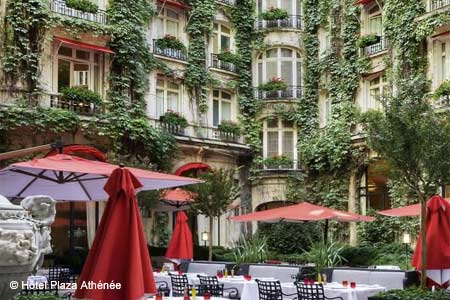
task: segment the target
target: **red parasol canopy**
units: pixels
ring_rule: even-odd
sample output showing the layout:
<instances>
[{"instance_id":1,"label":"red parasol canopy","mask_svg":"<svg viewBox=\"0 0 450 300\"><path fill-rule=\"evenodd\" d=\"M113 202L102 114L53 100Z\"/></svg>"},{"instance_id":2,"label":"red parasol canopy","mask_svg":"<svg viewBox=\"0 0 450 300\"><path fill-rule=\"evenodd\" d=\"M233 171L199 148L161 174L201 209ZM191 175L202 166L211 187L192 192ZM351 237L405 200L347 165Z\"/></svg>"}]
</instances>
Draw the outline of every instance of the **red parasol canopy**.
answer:
<instances>
[{"instance_id":1,"label":"red parasol canopy","mask_svg":"<svg viewBox=\"0 0 450 300\"><path fill-rule=\"evenodd\" d=\"M247 214L233 217L230 219L237 221L254 221L275 222L282 221L295 222L308 221L331 220L335 220L347 222L358 221L373 221L375 218L348 212L341 211L321 206L311 204L307 202L297 204Z\"/></svg>"},{"instance_id":2,"label":"red parasol canopy","mask_svg":"<svg viewBox=\"0 0 450 300\"><path fill-rule=\"evenodd\" d=\"M193 258L193 245L192 234L189 227L187 223L188 218L185 212L181 211L177 213L177 217L175 226L165 257L171 259L184 259L189 260Z\"/></svg>"},{"instance_id":3,"label":"red parasol canopy","mask_svg":"<svg viewBox=\"0 0 450 300\"><path fill-rule=\"evenodd\" d=\"M144 296L144 293L155 293L156 291L151 264L135 194L136 189L143 186L134 175L127 168L118 168L112 172L104 188L110 197L105 209L102 219L78 282L78 288L73 297L81 299L106 300L137 300ZM88 289L82 288L82 284L87 282L100 283L108 283L112 282L121 284L121 289Z\"/></svg>"},{"instance_id":4,"label":"red parasol canopy","mask_svg":"<svg viewBox=\"0 0 450 300\"><path fill-rule=\"evenodd\" d=\"M415 216L419 216L420 214L421 209L420 204L414 204L408 206L395 208L387 210L379 211L377 213L382 215L394 217L400 217Z\"/></svg>"},{"instance_id":5,"label":"red parasol canopy","mask_svg":"<svg viewBox=\"0 0 450 300\"><path fill-rule=\"evenodd\" d=\"M428 200L426 218L427 256L427 276L432 280L432 284L448 287L450 282L450 272L444 272L447 273L445 278L442 277L445 269L450 269L450 203L443 198L437 195L435 195ZM419 236L412 260L412 265L418 269L421 269L421 237ZM440 270L437 272L429 272L428 270Z\"/></svg>"}]
</instances>

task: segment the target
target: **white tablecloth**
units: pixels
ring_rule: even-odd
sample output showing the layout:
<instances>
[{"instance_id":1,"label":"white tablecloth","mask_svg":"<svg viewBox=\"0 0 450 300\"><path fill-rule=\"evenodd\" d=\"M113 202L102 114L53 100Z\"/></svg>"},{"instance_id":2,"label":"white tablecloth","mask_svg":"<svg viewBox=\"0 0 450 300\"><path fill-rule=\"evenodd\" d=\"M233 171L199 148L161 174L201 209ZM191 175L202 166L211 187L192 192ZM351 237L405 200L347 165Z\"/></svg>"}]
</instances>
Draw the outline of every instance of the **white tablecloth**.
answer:
<instances>
[{"instance_id":1,"label":"white tablecloth","mask_svg":"<svg viewBox=\"0 0 450 300\"><path fill-rule=\"evenodd\" d=\"M43 276L35 275L37 276L28 276L27 281L28 285L44 284L47 284L48 280L47 277Z\"/></svg>"},{"instance_id":2,"label":"white tablecloth","mask_svg":"<svg viewBox=\"0 0 450 300\"><path fill-rule=\"evenodd\" d=\"M183 297L163 297L163 300L183 300ZM209 298L212 300L230 300L226 298L214 297ZM204 298L200 296L198 296L197 295L196 300L203 300ZM156 298L154 297L151 297L146 299L150 300L154 300Z\"/></svg>"},{"instance_id":3,"label":"white tablecloth","mask_svg":"<svg viewBox=\"0 0 450 300\"><path fill-rule=\"evenodd\" d=\"M387 290L383 287L379 286L374 286L360 285L353 289L349 287L345 288L340 284L336 283L330 283L324 286L324 292L326 297L342 297L343 300L367 300L369 296L377 295L377 293ZM258 300L259 296L257 283L255 281L251 281L245 284L241 294L241 300ZM297 291L296 286L292 283L281 283L283 293L288 294L295 294L292 296L284 296L283 299L292 299L297 297Z\"/></svg>"}]
</instances>

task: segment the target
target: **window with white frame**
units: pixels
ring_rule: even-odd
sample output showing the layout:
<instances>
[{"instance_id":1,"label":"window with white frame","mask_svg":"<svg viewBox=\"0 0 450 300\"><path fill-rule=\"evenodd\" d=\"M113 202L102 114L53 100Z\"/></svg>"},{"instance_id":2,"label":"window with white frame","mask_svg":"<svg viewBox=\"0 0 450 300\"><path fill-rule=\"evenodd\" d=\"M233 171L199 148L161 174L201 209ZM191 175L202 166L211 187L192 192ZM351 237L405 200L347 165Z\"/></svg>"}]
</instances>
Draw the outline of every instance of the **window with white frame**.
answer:
<instances>
[{"instance_id":1,"label":"window with white frame","mask_svg":"<svg viewBox=\"0 0 450 300\"><path fill-rule=\"evenodd\" d=\"M293 122L284 120L280 118L267 118L263 124L263 156L266 158L270 157L283 156L290 157L295 161L297 158L297 150L296 152L297 145L297 135L295 127Z\"/></svg>"},{"instance_id":2,"label":"window with white frame","mask_svg":"<svg viewBox=\"0 0 450 300\"><path fill-rule=\"evenodd\" d=\"M156 82L156 113L158 118L163 115L168 111L180 112L180 97L181 93L180 90L181 86L179 83L169 79L162 76L158 76Z\"/></svg>"},{"instance_id":3,"label":"window with white frame","mask_svg":"<svg viewBox=\"0 0 450 300\"><path fill-rule=\"evenodd\" d=\"M301 57L299 52L288 48L272 48L260 54L257 59L257 76L258 84L266 83L273 78L281 78L287 85L296 86L301 86L302 78Z\"/></svg>"},{"instance_id":4,"label":"window with white frame","mask_svg":"<svg viewBox=\"0 0 450 300\"><path fill-rule=\"evenodd\" d=\"M448 39L444 39L442 40L437 40L433 42L434 69L432 73L433 75L433 85L436 89L443 81L448 80L450 76L449 60L450 40Z\"/></svg>"},{"instance_id":5,"label":"window with white frame","mask_svg":"<svg viewBox=\"0 0 450 300\"><path fill-rule=\"evenodd\" d=\"M369 85L368 92L368 98L367 109L371 109L380 110L382 109L382 104L381 106L380 98L384 96L387 91L387 84L386 77L387 76L384 75L380 76L370 80L368 84Z\"/></svg>"},{"instance_id":6,"label":"window with white frame","mask_svg":"<svg viewBox=\"0 0 450 300\"><path fill-rule=\"evenodd\" d=\"M179 39L180 37L180 24L181 14L175 10L167 7L162 8L158 8L159 14L157 20L156 26L157 34L157 39L162 38L166 35L170 35L174 36Z\"/></svg>"},{"instance_id":7,"label":"window with white frame","mask_svg":"<svg viewBox=\"0 0 450 300\"><path fill-rule=\"evenodd\" d=\"M57 91L60 92L63 87L80 87L101 93L102 87L102 63L103 53L99 52L86 50L87 49L74 48L63 45L56 46L57 51L55 74Z\"/></svg>"},{"instance_id":8,"label":"window with white frame","mask_svg":"<svg viewBox=\"0 0 450 300\"><path fill-rule=\"evenodd\" d=\"M232 40L231 28L222 24L218 23L214 23L214 28L212 40L213 40L213 53L221 53L225 51L231 51L232 49Z\"/></svg>"},{"instance_id":9,"label":"window with white frame","mask_svg":"<svg viewBox=\"0 0 450 300\"><path fill-rule=\"evenodd\" d=\"M374 5L368 8L368 34L374 34L380 36L382 36L383 31L382 20L382 15L381 10L378 4L374 4Z\"/></svg>"},{"instance_id":10,"label":"window with white frame","mask_svg":"<svg viewBox=\"0 0 450 300\"><path fill-rule=\"evenodd\" d=\"M213 90L213 126L217 126L223 121L232 121L232 95L227 92L219 90Z\"/></svg>"},{"instance_id":11,"label":"window with white frame","mask_svg":"<svg viewBox=\"0 0 450 300\"><path fill-rule=\"evenodd\" d=\"M278 8L285 9L288 13L290 15L301 15L301 2L298 0L258 0L257 5L258 13L260 13L268 10L272 8Z\"/></svg>"}]
</instances>

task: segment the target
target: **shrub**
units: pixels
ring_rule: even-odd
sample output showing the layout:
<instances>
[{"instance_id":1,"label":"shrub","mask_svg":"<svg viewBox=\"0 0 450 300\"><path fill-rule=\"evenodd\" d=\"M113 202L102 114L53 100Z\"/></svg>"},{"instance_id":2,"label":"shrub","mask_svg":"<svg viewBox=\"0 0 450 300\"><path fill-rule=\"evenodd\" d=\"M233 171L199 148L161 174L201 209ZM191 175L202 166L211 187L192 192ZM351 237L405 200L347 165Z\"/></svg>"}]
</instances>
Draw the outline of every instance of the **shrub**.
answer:
<instances>
[{"instance_id":1,"label":"shrub","mask_svg":"<svg viewBox=\"0 0 450 300\"><path fill-rule=\"evenodd\" d=\"M169 125L176 126L182 128L186 128L188 125L187 119L178 113L171 110L168 110L164 115L160 117L160 121Z\"/></svg>"},{"instance_id":2,"label":"shrub","mask_svg":"<svg viewBox=\"0 0 450 300\"><path fill-rule=\"evenodd\" d=\"M98 12L98 5L94 3L89 0L65 0L67 7L75 9L81 11L94 14Z\"/></svg>"},{"instance_id":3,"label":"shrub","mask_svg":"<svg viewBox=\"0 0 450 300\"><path fill-rule=\"evenodd\" d=\"M236 63L238 59L238 57L237 55L233 53L228 50L226 50L222 52L217 56L220 61L225 62L232 63Z\"/></svg>"},{"instance_id":4,"label":"shrub","mask_svg":"<svg viewBox=\"0 0 450 300\"><path fill-rule=\"evenodd\" d=\"M342 263L345 259L341 254L344 248L345 247L333 242L326 243L322 241L313 243L310 250L304 253L305 260L311 263L315 264L317 274L321 274L324 269L327 268L336 266Z\"/></svg>"},{"instance_id":5,"label":"shrub","mask_svg":"<svg viewBox=\"0 0 450 300\"><path fill-rule=\"evenodd\" d=\"M262 262L266 260L268 256L267 239L266 237L260 235L256 235L251 238L242 238L234 245L233 252L234 260L237 264L244 263L255 263Z\"/></svg>"},{"instance_id":6,"label":"shrub","mask_svg":"<svg viewBox=\"0 0 450 300\"><path fill-rule=\"evenodd\" d=\"M415 289L396 290L392 290L385 292L383 292L375 296L370 298L375 300L450 300L450 293L442 290L433 292L427 290L423 290L414 288Z\"/></svg>"},{"instance_id":7,"label":"shrub","mask_svg":"<svg viewBox=\"0 0 450 300\"><path fill-rule=\"evenodd\" d=\"M102 99L100 95L96 92L89 90L85 88L75 87L65 87L61 89L62 99L66 101L72 101L76 103L93 104L96 106L100 106L102 103Z\"/></svg>"},{"instance_id":8,"label":"shrub","mask_svg":"<svg viewBox=\"0 0 450 300\"><path fill-rule=\"evenodd\" d=\"M369 35L364 35L359 38L356 42L356 46L359 48L363 48L376 43L380 41L380 37L374 34L367 34Z\"/></svg>"},{"instance_id":9,"label":"shrub","mask_svg":"<svg viewBox=\"0 0 450 300\"><path fill-rule=\"evenodd\" d=\"M16 300L60 300L64 299L59 296L51 293L43 293L45 294L27 295L19 295L14 298Z\"/></svg>"},{"instance_id":10,"label":"shrub","mask_svg":"<svg viewBox=\"0 0 450 300\"><path fill-rule=\"evenodd\" d=\"M293 166L293 159L287 156L276 156L265 158L260 162L266 167L269 168L292 168Z\"/></svg>"},{"instance_id":11,"label":"shrub","mask_svg":"<svg viewBox=\"0 0 450 300\"><path fill-rule=\"evenodd\" d=\"M156 41L157 47L158 47L162 49L167 49L167 48L176 50L185 51L186 49L185 45L179 40L176 37L169 34L167 34L162 38L157 40L157 43Z\"/></svg>"},{"instance_id":12,"label":"shrub","mask_svg":"<svg viewBox=\"0 0 450 300\"><path fill-rule=\"evenodd\" d=\"M273 77L269 82L262 84L261 83L258 87L259 90L266 91L275 91L286 90L288 86L287 85L284 81L280 78Z\"/></svg>"},{"instance_id":13,"label":"shrub","mask_svg":"<svg viewBox=\"0 0 450 300\"><path fill-rule=\"evenodd\" d=\"M218 126L219 131L226 133L229 133L235 135L239 135L240 133L240 126L235 123L231 121L222 121Z\"/></svg>"},{"instance_id":14,"label":"shrub","mask_svg":"<svg viewBox=\"0 0 450 300\"><path fill-rule=\"evenodd\" d=\"M442 82L438 88L435 91L433 95L433 98L438 99L442 97L448 97L450 94L450 81L448 80L443 82Z\"/></svg>"},{"instance_id":15,"label":"shrub","mask_svg":"<svg viewBox=\"0 0 450 300\"><path fill-rule=\"evenodd\" d=\"M263 12L260 14L260 18L264 20L283 20L288 18L289 16L287 10L278 8L271 7L268 11Z\"/></svg>"}]
</instances>

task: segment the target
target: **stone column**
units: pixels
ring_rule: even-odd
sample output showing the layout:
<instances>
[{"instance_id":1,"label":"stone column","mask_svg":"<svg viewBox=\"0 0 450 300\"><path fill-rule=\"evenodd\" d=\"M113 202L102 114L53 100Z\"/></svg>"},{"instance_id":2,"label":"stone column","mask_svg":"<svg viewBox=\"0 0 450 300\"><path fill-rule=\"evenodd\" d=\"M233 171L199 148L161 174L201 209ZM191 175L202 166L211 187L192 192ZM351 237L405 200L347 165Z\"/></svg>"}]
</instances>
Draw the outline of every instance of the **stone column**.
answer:
<instances>
[{"instance_id":1,"label":"stone column","mask_svg":"<svg viewBox=\"0 0 450 300\"><path fill-rule=\"evenodd\" d=\"M357 213L356 209L357 207L357 198L356 200L357 195L356 190L357 189L356 182L357 184L356 176L356 172L352 171L350 175L348 190L348 211L353 213ZM349 242L351 246L356 246L357 244L357 231L356 222L351 222L349 223L349 227L350 237Z\"/></svg>"}]
</instances>

